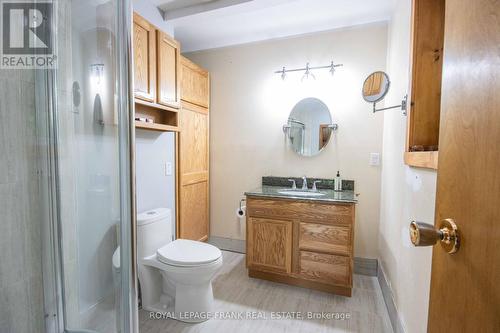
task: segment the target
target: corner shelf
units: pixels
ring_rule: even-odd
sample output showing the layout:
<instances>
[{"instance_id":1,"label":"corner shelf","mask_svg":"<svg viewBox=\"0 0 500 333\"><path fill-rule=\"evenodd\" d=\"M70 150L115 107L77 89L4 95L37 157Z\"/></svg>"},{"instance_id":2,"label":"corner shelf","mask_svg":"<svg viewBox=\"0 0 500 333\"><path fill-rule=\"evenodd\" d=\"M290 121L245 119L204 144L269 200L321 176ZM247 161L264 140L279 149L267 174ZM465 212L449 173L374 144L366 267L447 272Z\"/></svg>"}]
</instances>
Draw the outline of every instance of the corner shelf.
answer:
<instances>
[{"instance_id":1,"label":"corner shelf","mask_svg":"<svg viewBox=\"0 0 500 333\"><path fill-rule=\"evenodd\" d=\"M156 123L148 123L135 120L135 127L137 128L150 130L166 132L179 132L179 128L176 126L162 124Z\"/></svg>"}]
</instances>

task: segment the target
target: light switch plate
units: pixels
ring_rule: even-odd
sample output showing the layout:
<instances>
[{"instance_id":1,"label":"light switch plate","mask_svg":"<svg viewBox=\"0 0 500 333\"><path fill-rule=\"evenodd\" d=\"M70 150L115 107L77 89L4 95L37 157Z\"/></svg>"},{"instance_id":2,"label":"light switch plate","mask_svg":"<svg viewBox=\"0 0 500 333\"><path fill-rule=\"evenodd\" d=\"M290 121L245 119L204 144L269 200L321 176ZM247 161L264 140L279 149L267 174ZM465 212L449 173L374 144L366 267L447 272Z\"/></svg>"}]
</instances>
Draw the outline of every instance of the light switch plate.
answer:
<instances>
[{"instance_id":1,"label":"light switch plate","mask_svg":"<svg viewBox=\"0 0 500 333\"><path fill-rule=\"evenodd\" d=\"M165 176L171 176L172 174L172 163L170 162L166 162L165 165Z\"/></svg>"},{"instance_id":2,"label":"light switch plate","mask_svg":"<svg viewBox=\"0 0 500 333\"><path fill-rule=\"evenodd\" d=\"M370 153L370 157L369 164L371 166L379 166L380 164L380 153Z\"/></svg>"}]
</instances>

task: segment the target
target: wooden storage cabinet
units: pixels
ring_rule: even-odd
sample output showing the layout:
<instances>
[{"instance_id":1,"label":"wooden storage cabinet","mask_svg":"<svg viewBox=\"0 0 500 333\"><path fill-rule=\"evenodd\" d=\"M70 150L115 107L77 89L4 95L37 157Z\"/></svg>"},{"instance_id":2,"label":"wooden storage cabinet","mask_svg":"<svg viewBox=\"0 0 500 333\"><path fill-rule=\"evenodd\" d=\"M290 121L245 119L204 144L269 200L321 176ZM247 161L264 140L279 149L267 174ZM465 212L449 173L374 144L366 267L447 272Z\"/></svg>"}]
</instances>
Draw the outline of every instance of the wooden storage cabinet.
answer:
<instances>
[{"instance_id":1,"label":"wooden storage cabinet","mask_svg":"<svg viewBox=\"0 0 500 333\"><path fill-rule=\"evenodd\" d=\"M162 105L177 108L180 106L180 82L179 78L180 56L180 46L178 42L166 34L161 31L157 30L157 50L158 55L157 70L158 94L157 102Z\"/></svg>"},{"instance_id":2,"label":"wooden storage cabinet","mask_svg":"<svg viewBox=\"0 0 500 333\"><path fill-rule=\"evenodd\" d=\"M138 99L153 103L156 101L156 28L146 20L137 14L134 13L133 22L133 51L134 71L134 96Z\"/></svg>"},{"instance_id":3,"label":"wooden storage cabinet","mask_svg":"<svg viewBox=\"0 0 500 333\"><path fill-rule=\"evenodd\" d=\"M136 121L136 126L140 128L161 131L178 131L178 109L180 105L180 46L178 42L154 26L138 14L134 13L133 24L133 50L134 72L134 92L136 117L152 119L154 123L148 123Z\"/></svg>"},{"instance_id":4,"label":"wooden storage cabinet","mask_svg":"<svg viewBox=\"0 0 500 333\"><path fill-rule=\"evenodd\" d=\"M209 73L185 57L182 57L181 62L182 87L181 92L181 96L182 100L208 109L209 103Z\"/></svg>"},{"instance_id":5,"label":"wooden storage cabinet","mask_svg":"<svg viewBox=\"0 0 500 333\"><path fill-rule=\"evenodd\" d=\"M182 94L181 107L179 111L179 126L180 130L179 137L179 204L178 229L178 237L195 240L204 241L208 240L209 230L209 125L208 82L197 83L194 85L207 85L206 100L202 101L198 105L189 100L185 100L188 87L194 84L193 77L208 79L208 72L181 56L181 90ZM183 65L190 62L189 68ZM204 74L191 74L190 71Z\"/></svg>"},{"instance_id":6,"label":"wooden storage cabinet","mask_svg":"<svg viewBox=\"0 0 500 333\"><path fill-rule=\"evenodd\" d=\"M347 296L351 296L352 284L354 224L355 208L354 203L329 203L311 202L289 199L266 198L247 196L247 266L250 276L336 293Z\"/></svg>"},{"instance_id":7,"label":"wooden storage cabinet","mask_svg":"<svg viewBox=\"0 0 500 333\"><path fill-rule=\"evenodd\" d=\"M438 153L440 120L442 71L444 48L444 34L445 0L413 0L412 21L411 81L409 109L408 113L406 149L404 157L405 163L410 166L437 169L438 165Z\"/></svg>"}]
</instances>

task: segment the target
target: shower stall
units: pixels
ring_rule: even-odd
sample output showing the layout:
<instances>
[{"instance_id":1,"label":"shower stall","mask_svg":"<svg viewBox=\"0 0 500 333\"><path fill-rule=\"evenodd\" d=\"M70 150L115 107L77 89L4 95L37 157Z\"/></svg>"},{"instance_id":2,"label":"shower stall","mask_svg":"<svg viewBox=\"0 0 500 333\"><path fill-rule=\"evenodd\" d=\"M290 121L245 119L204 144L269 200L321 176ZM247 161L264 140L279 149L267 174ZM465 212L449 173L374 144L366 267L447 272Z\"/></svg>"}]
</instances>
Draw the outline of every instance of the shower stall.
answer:
<instances>
[{"instance_id":1,"label":"shower stall","mask_svg":"<svg viewBox=\"0 0 500 333\"><path fill-rule=\"evenodd\" d=\"M131 90L131 2L122 0L50 0L52 15L43 17L51 26L49 33L56 61L54 69L0 69L0 152L5 158L0 165L0 332L88 332L111 333L137 331L137 308L134 235L135 201L134 194L134 153L133 106ZM48 3L36 0L25 3ZM26 23L32 19L25 16Z\"/></svg>"}]
</instances>

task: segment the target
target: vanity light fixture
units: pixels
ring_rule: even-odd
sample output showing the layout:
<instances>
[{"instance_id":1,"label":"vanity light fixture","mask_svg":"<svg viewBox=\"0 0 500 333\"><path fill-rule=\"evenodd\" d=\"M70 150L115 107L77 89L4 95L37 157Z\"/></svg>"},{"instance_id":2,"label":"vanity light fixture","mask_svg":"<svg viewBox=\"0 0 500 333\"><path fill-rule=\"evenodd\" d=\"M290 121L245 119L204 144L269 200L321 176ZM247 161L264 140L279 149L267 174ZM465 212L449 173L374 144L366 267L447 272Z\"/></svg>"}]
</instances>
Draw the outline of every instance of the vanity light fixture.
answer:
<instances>
[{"instance_id":1,"label":"vanity light fixture","mask_svg":"<svg viewBox=\"0 0 500 333\"><path fill-rule=\"evenodd\" d=\"M286 76L286 71L285 67L283 67L281 72L281 76L282 80L285 80Z\"/></svg>"},{"instance_id":2,"label":"vanity light fixture","mask_svg":"<svg viewBox=\"0 0 500 333\"><path fill-rule=\"evenodd\" d=\"M329 71L332 76L334 75L335 71L335 67L336 67L333 61L332 61L330 65L330 69Z\"/></svg>"},{"instance_id":3,"label":"vanity light fixture","mask_svg":"<svg viewBox=\"0 0 500 333\"><path fill-rule=\"evenodd\" d=\"M310 71L310 67L308 62L306 65L306 69L304 75L302 77L301 81L308 80L309 78L316 79L315 75Z\"/></svg>"},{"instance_id":4,"label":"vanity light fixture","mask_svg":"<svg viewBox=\"0 0 500 333\"><path fill-rule=\"evenodd\" d=\"M332 60L329 65L321 66L311 66L307 62L306 67L302 68L291 69L287 69L284 67L280 70L273 72L276 74L280 74L282 80L283 80L287 77L286 73L291 72L295 72L304 71L304 73L301 80L303 81L308 79L311 78L315 79L315 75L312 72L312 70L323 69L328 69L330 74L333 76L335 72L337 67L343 66L343 64L335 64Z\"/></svg>"}]
</instances>

